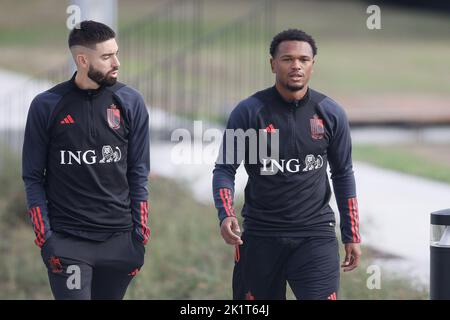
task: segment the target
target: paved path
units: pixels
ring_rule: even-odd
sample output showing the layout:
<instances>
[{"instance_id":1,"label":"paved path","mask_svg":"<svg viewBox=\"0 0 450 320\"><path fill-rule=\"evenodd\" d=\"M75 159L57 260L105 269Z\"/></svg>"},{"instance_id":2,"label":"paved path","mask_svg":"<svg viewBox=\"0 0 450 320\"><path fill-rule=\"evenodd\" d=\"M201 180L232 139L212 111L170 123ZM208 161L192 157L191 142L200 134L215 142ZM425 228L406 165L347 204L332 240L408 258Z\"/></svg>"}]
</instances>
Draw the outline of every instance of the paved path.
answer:
<instances>
[{"instance_id":1,"label":"paved path","mask_svg":"<svg viewBox=\"0 0 450 320\"><path fill-rule=\"evenodd\" d=\"M0 129L7 129L12 130L23 129L25 126L28 109L32 100L35 96L51 87L50 83L46 81L36 81L30 80L28 76L0 69L0 102L2 114L0 118Z\"/></svg>"}]
</instances>

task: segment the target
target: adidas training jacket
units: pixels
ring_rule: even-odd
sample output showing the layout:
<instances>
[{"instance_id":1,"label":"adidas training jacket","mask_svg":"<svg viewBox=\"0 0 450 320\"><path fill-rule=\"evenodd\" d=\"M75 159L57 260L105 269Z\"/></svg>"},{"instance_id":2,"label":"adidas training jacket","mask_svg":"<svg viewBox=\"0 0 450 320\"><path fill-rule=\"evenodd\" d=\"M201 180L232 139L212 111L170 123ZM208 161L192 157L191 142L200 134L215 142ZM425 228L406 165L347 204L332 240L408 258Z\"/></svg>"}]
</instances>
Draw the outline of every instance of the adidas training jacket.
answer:
<instances>
[{"instance_id":1,"label":"adidas training jacket","mask_svg":"<svg viewBox=\"0 0 450 320\"><path fill-rule=\"evenodd\" d=\"M24 139L22 166L29 212L36 236L36 244L41 247L50 236L53 230L91 234L104 234L134 230L138 238L145 244L148 239L150 231L147 225L148 215L148 194L147 185L150 165L149 156L149 119L147 109L141 95L133 89L119 82L109 87L103 86L96 90L83 90L77 87L74 75L70 80L60 84L36 96L29 109Z\"/></svg>"},{"instance_id":2,"label":"adidas training jacket","mask_svg":"<svg viewBox=\"0 0 450 320\"><path fill-rule=\"evenodd\" d=\"M213 173L213 194L220 222L228 216L234 216L233 202L234 196L234 180L236 171L242 160L249 178L245 190L245 201L242 211L244 232L254 235L307 237L312 236L334 236L335 216L329 204L331 190L327 174L327 164L330 164L332 181L340 215L342 242L360 243L358 210L354 176L352 168L350 131L348 121L343 110L335 101L316 91L309 89L303 99L289 103L282 98L275 86L256 93L239 103L230 115L227 126L232 132L241 128L243 132L256 131L256 138L251 142L250 133L243 137L224 135L220 154ZM257 151L257 161L251 162L249 148L256 143L260 149L267 146L267 156ZM270 137L276 133L279 137L279 159L271 158L273 143ZM245 146L244 155L238 156L238 142Z\"/></svg>"}]
</instances>

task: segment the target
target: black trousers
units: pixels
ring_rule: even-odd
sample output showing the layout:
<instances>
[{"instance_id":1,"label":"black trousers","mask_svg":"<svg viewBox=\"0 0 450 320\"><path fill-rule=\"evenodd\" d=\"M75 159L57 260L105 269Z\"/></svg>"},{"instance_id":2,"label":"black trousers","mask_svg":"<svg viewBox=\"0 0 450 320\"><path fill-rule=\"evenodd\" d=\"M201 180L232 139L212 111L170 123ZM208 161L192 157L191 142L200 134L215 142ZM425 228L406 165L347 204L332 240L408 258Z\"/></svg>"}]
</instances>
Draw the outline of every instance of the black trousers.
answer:
<instances>
[{"instance_id":1,"label":"black trousers","mask_svg":"<svg viewBox=\"0 0 450 320\"><path fill-rule=\"evenodd\" d=\"M340 274L338 242L336 238L307 237L303 238L279 237L264 237L247 235L244 231L242 235L243 244L236 247L235 265L233 275L233 299L238 300L255 300L259 299L278 300L286 300L286 283L288 282L297 299L308 300L316 299L325 300L336 300Z\"/></svg>"},{"instance_id":2,"label":"black trousers","mask_svg":"<svg viewBox=\"0 0 450 320\"><path fill-rule=\"evenodd\" d=\"M116 234L104 241L93 241L54 231L52 236L45 243L41 250L41 254L48 271L50 286L55 299L75 299L79 300L94 299L123 299L130 282L141 268L144 262L145 248L143 244L136 239L130 231Z\"/></svg>"}]
</instances>

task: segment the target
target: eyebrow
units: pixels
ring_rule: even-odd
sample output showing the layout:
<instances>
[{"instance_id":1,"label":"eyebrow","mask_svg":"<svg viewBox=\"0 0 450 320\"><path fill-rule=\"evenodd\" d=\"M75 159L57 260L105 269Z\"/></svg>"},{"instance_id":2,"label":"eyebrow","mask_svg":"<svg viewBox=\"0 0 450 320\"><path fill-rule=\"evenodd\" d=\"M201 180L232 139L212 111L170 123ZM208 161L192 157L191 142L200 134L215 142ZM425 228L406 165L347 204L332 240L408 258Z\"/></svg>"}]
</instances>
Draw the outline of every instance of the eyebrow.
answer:
<instances>
[{"instance_id":1,"label":"eyebrow","mask_svg":"<svg viewBox=\"0 0 450 320\"><path fill-rule=\"evenodd\" d=\"M287 57L291 58L292 57L296 57L295 55L285 54L283 55L281 55L280 58L284 58ZM312 58L311 56L307 55L300 55L299 58Z\"/></svg>"},{"instance_id":2,"label":"eyebrow","mask_svg":"<svg viewBox=\"0 0 450 320\"><path fill-rule=\"evenodd\" d=\"M116 54L120 53L119 52L119 50L118 50L114 53L106 53L101 55L101 57L105 57L110 56Z\"/></svg>"}]
</instances>

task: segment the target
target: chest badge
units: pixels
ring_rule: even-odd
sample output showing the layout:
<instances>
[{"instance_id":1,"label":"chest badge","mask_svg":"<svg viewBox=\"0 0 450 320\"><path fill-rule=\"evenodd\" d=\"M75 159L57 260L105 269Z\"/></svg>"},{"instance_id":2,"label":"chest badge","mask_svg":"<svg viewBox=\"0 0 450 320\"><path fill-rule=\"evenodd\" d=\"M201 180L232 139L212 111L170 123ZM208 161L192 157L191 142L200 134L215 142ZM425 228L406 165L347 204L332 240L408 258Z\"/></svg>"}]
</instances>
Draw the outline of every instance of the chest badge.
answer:
<instances>
[{"instance_id":1,"label":"chest badge","mask_svg":"<svg viewBox=\"0 0 450 320\"><path fill-rule=\"evenodd\" d=\"M110 107L107 108L107 118L109 126L113 129L116 130L120 128L120 121L121 117L120 115L120 111L115 104L111 104Z\"/></svg>"},{"instance_id":2,"label":"chest badge","mask_svg":"<svg viewBox=\"0 0 450 320\"><path fill-rule=\"evenodd\" d=\"M310 119L311 134L312 138L318 140L323 138L325 133L323 119L321 119L316 115L314 115L312 119Z\"/></svg>"}]
</instances>

